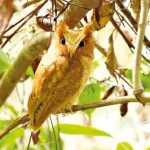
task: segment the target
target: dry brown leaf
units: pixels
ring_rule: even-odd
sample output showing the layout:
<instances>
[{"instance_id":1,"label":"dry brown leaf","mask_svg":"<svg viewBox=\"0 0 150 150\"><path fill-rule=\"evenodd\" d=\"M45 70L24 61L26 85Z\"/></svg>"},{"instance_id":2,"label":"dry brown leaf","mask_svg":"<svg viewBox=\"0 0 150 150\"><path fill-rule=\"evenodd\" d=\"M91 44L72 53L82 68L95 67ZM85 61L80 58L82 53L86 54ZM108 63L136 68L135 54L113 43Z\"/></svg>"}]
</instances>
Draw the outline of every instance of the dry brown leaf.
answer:
<instances>
[{"instance_id":1,"label":"dry brown leaf","mask_svg":"<svg viewBox=\"0 0 150 150\"><path fill-rule=\"evenodd\" d=\"M115 3L113 2L108 4L108 3L103 2L103 6L101 2L99 5L100 6L96 8L94 12L94 14L92 18L92 20L96 29L100 29L106 26L106 25L111 19L115 11Z\"/></svg>"},{"instance_id":2,"label":"dry brown leaf","mask_svg":"<svg viewBox=\"0 0 150 150\"><path fill-rule=\"evenodd\" d=\"M13 5L13 1L6 0L2 0L0 3L0 38L3 34L3 33L7 26L9 22L9 21L11 18L14 11Z\"/></svg>"},{"instance_id":3,"label":"dry brown leaf","mask_svg":"<svg viewBox=\"0 0 150 150\"><path fill-rule=\"evenodd\" d=\"M130 5L130 7L135 15L135 18L137 22L138 22L140 11L140 0L131 0Z\"/></svg>"},{"instance_id":4,"label":"dry brown leaf","mask_svg":"<svg viewBox=\"0 0 150 150\"><path fill-rule=\"evenodd\" d=\"M102 11L100 21L99 23L101 28L105 27L106 25L110 20L115 12L115 8L114 5L115 7L115 2L114 2L110 4L107 4L105 2L102 8Z\"/></svg>"},{"instance_id":5,"label":"dry brown leaf","mask_svg":"<svg viewBox=\"0 0 150 150\"><path fill-rule=\"evenodd\" d=\"M119 65L118 64L114 49L113 40L113 35L112 33L109 39L109 49L108 47L107 53L106 64L109 64L107 65L106 66L111 75L114 75L112 76L116 77L116 75L114 71L114 70L118 68Z\"/></svg>"}]
</instances>

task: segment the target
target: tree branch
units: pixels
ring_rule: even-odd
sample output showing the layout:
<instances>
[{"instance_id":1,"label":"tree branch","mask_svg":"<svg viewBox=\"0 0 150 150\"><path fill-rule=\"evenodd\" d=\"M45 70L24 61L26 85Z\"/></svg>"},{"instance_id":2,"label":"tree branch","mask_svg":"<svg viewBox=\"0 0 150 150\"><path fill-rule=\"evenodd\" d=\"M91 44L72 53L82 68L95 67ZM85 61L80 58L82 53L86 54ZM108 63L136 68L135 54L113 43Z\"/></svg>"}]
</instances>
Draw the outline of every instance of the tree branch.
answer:
<instances>
[{"instance_id":1,"label":"tree branch","mask_svg":"<svg viewBox=\"0 0 150 150\"><path fill-rule=\"evenodd\" d=\"M148 0L141 0L141 7L140 18L138 28L137 36L135 46L134 62L133 67L133 90L135 95L140 93L144 90L143 89L140 76L141 59L143 43L145 32L147 21L148 10L149 2Z\"/></svg>"},{"instance_id":2,"label":"tree branch","mask_svg":"<svg viewBox=\"0 0 150 150\"><path fill-rule=\"evenodd\" d=\"M6 128L0 132L0 139L10 132L10 131L16 127L21 124L27 123L29 120L29 116L30 115L26 114L23 116L18 118L14 121L13 122L12 124L11 124Z\"/></svg>"},{"instance_id":3,"label":"tree branch","mask_svg":"<svg viewBox=\"0 0 150 150\"><path fill-rule=\"evenodd\" d=\"M48 49L48 48L50 44L50 34L42 31L43 32L36 33L30 40L23 48L17 57L12 64L9 69L3 76L0 81L0 106L5 102L8 96L9 96L13 89L16 85L19 80L26 71L27 68L32 62L43 50Z\"/></svg>"},{"instance_id":4,"label":"tree branch","mask_svg":"<svg viewBox=\"0 0 150 150\"><path fill-rule=\"evenodd\" d=\"M87 109L91 109L95 108L108 106L113 105L125 103L134 102L139 102L134 95L130 95L132 96L127 96L111 98L102 100L98 102L96 102L80 105L74 105L72 106L72 110L73 112L87 110ZM19 125L22 124L28 123L29 121L29 116L30 115L26 114L23 116L18 118L14 121L6 128L4 130L0 131L0 140L3 137ZM147 92L140 94L140 98L141 98L143 103L145 104L150 102L150 93L145 93ZM66 113L70 113L69 109L67 112L66 110Z\"/></svg>"},{"instance_id":5,"label":"tree branch","mask_svg":"<svg viewBox=\"0 0 150 150\"><path fill-rule=\"evenodd\" d=\"M87 110L87 109L91 109L95 108L108 106L113 105L125 103L134 102L138 102L138 101L134 95L130 95L132 96L127 96L111 98L99 101L100 102L96 102L80 105L74 105L72 106L72 110L73 112ZM14 121L5 129L1 131L0 132L0 139L7 134L12 130L18 126L18 125L28 123L29 121L29 116L30 115L26 114L23 116L18 118ZM145 104L150 102L150 93L142 93L140 98L141 98L143 103ZM70 113L69 109L66 113Z\"/></svg>"}]
</instances>

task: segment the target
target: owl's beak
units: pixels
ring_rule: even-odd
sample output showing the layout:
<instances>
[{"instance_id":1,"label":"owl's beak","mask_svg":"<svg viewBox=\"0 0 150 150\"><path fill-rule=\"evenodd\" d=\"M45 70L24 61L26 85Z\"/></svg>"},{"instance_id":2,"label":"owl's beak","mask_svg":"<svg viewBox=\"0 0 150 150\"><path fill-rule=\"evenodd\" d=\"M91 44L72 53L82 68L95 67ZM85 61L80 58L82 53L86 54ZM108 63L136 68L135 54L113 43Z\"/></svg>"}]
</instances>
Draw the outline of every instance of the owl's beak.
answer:
<instances>
[{"instance_id":1,"label":"owl's beak","mask_svg":"<svg viewBox=\"0 0 150 150\"><path fill-rule=\"evenodd\" d=\"M78 46L79 45L73 44L68 43L67 48L68 48L68 52L70 56L71 59L74 53L75 53Z\"/></svg>"},{"instance_id":2,"label":"owl's beak","mask_svg":"<svg viewBox=\"0 0 150 150\"><path fill-rule=\"evenodd\" d=\"M67 39L66 41L67 49L68 47L68 52L70 56L71 59L74 53L75 53L77 48L78 48L80 42L85 36L86 35L81 35L75 38L76 39L71 39L71 38L66 36L65 38Z\"/></svg>"}]
</instances>

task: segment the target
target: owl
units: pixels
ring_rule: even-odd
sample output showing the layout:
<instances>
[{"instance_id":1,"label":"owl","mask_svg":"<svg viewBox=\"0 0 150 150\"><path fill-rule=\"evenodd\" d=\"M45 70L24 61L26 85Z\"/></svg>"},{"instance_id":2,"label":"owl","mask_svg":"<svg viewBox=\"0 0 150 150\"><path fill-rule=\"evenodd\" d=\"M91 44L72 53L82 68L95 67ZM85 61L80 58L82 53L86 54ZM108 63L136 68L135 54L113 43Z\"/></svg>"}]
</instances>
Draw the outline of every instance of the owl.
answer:
<instances>
[{"instance_id":1,"label":"owl","mask_svg":"<svg viewBox=\"0 0 150 150\"><path fill-rule=\"evenodd\" d=\"M52 114L56 114L59 112L66 112L66 110L71 110L72 105L79 96L83 89L89 77L92 66L94 55L93 48L94 50L94 39L92 34L93 30L92 24L87 24L81 31L69 29L64 21L61 21L57 26L52 39L51 45L49 49L47 54L43 57L36 71L33 84L32 90L29 96L28 103L28 112L30 119L29 123L31 127L33 132L38 131L45 120Z\"/></svg>"}]
</instances>

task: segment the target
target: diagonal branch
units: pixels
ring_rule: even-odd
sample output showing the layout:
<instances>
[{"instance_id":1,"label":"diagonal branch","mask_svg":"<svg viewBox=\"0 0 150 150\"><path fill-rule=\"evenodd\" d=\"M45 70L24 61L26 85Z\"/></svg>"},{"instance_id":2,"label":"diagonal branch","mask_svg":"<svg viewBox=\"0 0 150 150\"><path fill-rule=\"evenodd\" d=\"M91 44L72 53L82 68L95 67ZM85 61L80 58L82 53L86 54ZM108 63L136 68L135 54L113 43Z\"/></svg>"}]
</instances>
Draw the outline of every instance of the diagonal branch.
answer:
<instances>
[{"instance_id":1,"label":"diagonal branch","mask_svg":"<svg viewBox=\"0 0 150 150\"><path fill-rule=\"evenodd\" d=\"M30 40L23 48L17 57L12 64L9 69L3 76L0 81L0 106L5 102L7 98L10 94L15 86L22 76L26 71L27 68L32 62L43 50L48 49L48 48L50 44L50 34L42 31L43 32L36 33Z\"/></svg>"},{"instance_id":2,"label":"diagonal branch","mask_svg":"<svg viewBox=\"0 0 150 150\"><path fill-rule=\"evenodd\" d=\"M145 32L147 22L148 12L149 1L147 0L141 0L141 7L140 18L138 28L137 36L135 46L134 62L133 67L133 90L135 95L140 93L144 90L143 89L140 76L141 59L143 43Z\"/></svg>"},{"instance_id":3,"label":"diagonal branch","mask_svg":"<svg viewBox=\"0 0 150 150\"><path fill-rule=\"evenodd\" d=\"M133 27L135 30L136 32L138 30L138 26L136 21L135 20L132 16L130 12L123 4L121 0L116 0L116 4L120 7L121 10L128 19L133 26ZM150 41L146 38L148 37L144 36L144 44L149 47L150 47ZM146 5L149 6L149 4Z\"/></svg>"}]
</instances>

